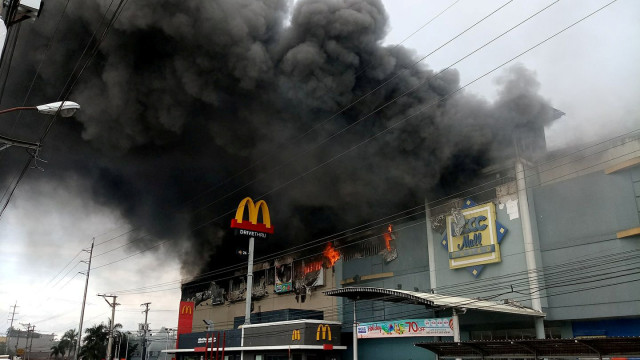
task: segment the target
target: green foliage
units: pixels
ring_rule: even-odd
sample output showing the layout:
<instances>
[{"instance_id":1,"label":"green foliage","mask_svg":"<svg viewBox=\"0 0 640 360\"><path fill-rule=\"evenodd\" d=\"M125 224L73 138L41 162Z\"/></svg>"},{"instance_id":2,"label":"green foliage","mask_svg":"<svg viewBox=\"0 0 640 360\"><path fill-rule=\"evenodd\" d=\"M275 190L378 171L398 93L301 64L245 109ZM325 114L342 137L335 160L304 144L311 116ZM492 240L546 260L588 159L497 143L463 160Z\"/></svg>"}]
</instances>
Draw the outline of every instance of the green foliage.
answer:
<instances>
[{"instance_id":1,"label":"green foliage","mask_svg":"<svg viewBox=\"0 0 640 360\"><path fill-rule=\"evenodd\" d=\"M108 339L108 327L104 323L85 329L85 335L82 340L83 344L79 355L85 360L101 360L105 357Z\"/></svg>"},{"instance_id":2,"label":"green foliage","mask_svg":"<svg viewBox=\"0 0 640 360\"><path fill-rule=\"evenodd\" d=\"M64 357L66 349L65 346L61 340L58 344L51 347L51 352L50 354L56 359L58 359L59 356Z\"/></svg>"},{"instance_id":3,"label":"green foliage","mask_svg":"<svg viewBox=\"0 0 640 360\"><path fill-rule=\"evenodd\" d=\"M59 344L63 344L65 350L68 355L68 358L73 358L73 354L75 354L77 343L78 334L76 330L74 329L70 329L65 332Z\"/></svg>"},{"instance_id":4,"label":"green foliage","mask_svg":"<svg viewBox=\"0 0 640 360\"><path fill-rule=\"evenodd\" d=\"M82 339L83 346L82 344L79 356L83 358L83 360L101 360L105 358L108 343L109 333L109 326L101 324L85 329L85 335ZM125 335L118 330L122 328L122 324L115 324L114 329L114 338ZM115 351L115 340L112 350L112 355ZM124 346L121 346L121 352L124 356Z\"/></svg>"}]
</instances>

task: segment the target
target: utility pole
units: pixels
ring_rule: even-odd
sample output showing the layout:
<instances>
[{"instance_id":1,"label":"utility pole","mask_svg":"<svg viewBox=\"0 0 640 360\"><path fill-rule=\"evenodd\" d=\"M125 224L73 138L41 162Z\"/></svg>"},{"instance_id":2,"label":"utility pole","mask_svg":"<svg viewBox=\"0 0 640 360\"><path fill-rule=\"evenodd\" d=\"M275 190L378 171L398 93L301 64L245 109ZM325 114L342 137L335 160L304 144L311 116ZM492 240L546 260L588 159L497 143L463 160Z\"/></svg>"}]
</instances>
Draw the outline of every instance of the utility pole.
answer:
<instances>
[{"instance_id":1,"label":"utility pole","mask_svg":"<svg viewBox=\"0 0 640 360\"><path fill-rule=\"evenodd\" d=\"M31 323L26 324L20 323L22 326L27 328L26 339L24 350L23 356L26 360L27 354L26 352L28 347L29 341L29 336L31 325ZM18 342L17 344L16 342L16 354L17 352Z\"/></svg>"},{"instance_id":2,"label":"utility pole","mask_svg":"<svg viewBox=\"0 0 640 360\"><path fill-rule=\"evenodd\" d=\"M35 328L37 326L33 325L31 328L31 338L29 344L29 350L27 354L27 360L30 360L30 354L32 350L32 345L34 336Z\"/></svg>"},{"instance_id":3,"label":"utility pole","mask_svg":"<svg viewBox=\"0 0 640 360\"><path fill-rule=\"evenodd\" d=\"M79 328L77 338L77 342L75 351L74 356L74 360L78 360L79 353L80 353L82 333L84 313L85 309L86 300L88 285L91 266L92 254L93 249L95 240L95 236L92 240L91 249L90 247L89 253L88 268L87 268L85 285L80 317ZM86 249L82 251L86 251Z\"/></svg>"},{"instance_id":4,"label":"utility pole","mask_svg":"<svg viewBox=\"0 0 640 360\"><path fill-rule=\"evenodd\" d=\"M145 320L143 330L143 340L142 338L143 343L142 360L146 360L146 349L147 345L146 340L146 336L148 329L148 321L147 323L150 302L149 302L139 305L141 306L145 306L145 310L143 311L145 314Z\"/></svg>"},{"instance_id":5,"label":"utility pole","mask_svg":"<svg viewBox=\"0 0 640 360\"><path fill-rule=\"evenodd\" d=\"M15 346L15 350L14 354L17 355L18 348L18 344L20 339L20 331L18 330L17 334L17 338Z\"/></svg>"},{"instance_id":6,"label":"utility pole","mask_svg":"<svg viewBox=\"0 0 640 360\"><path fill-rule=\"evenodd\" d=\"M105 360L111 360L111 352L113 344L113 337L115 322L114 323L115 317L115 309L117 305L120 305L116 302L117 296L115 295L97 294L103 298L109 305L112 309L111 324L110 323L109 338ZM112 297L112 302L107 301L107 297Z\"/></svg>"},{"instance_id":7,"label":"utility pole","mask_svg":"<svg viewBox=\"0 0 640 360\"><path fill-rule=\"evenodd\" d=\"M13 307L12 315L10 321L10 327L8 333L7 331L6 353L8 356L9 352L9 349L11 333L13 332L13 324L16 313L17 304L17 300L12 308Z\"/></svg>"}]
</instances>

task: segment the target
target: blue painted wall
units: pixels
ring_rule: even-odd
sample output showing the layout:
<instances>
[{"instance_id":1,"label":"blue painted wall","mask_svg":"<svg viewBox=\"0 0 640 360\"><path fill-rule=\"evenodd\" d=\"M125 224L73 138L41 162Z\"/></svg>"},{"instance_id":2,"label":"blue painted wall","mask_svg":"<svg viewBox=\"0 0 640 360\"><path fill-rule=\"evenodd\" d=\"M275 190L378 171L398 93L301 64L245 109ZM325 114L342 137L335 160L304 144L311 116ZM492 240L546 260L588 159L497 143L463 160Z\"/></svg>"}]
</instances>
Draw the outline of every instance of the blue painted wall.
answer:
<instances>
[{"instance_id":1,"label":"blue painted wall","mask_svg":"<svg viewBox=\"0 0 640 360\"><path fill-rule=\"evenodd\" d=\"M554 183L538 185L532 181L527 184L532 221L536 261L544 276L540 281L543 310L547 313L546 321L557 321L555 326L562 324L562 337L589 335L625 336L640 336L640 273L637 269L640 262L640 236L617 239L616 232L640 226L640 167L608 175L600 171ZM380 255L337 263L337 281L365 275L393 272L394 277L361 282L356 285L396 289L430 291L427 245L427 230L435 242L436 289L440 294L517 300L526 306L531 306L522 232L521 218L511 219L505 208L496 205L497 220L509 229L501 245L502 263L486 265L477 279L465 269L449 270L447 251L440 244L443 234L427 229L423 220L394 225L398 235L394 244L398 251L398 259L386 264ZM361 340L360 357L367 359L430 359L434 356L429 352L412 346L416 339ZM419 306L369 301L362 301L358 303L357 317L360 322L390 319L433 317L438 315ZM467 329L493 328L502 318L489 313L461 316L462 339L470 337ZM350 324L353 318L352 302L342 300L341 314L343 323ZM514 327L533 328L533 322L511 318ZM351 359L351 349L345 352L345 359ZM450 316L442 312L440 316Z\"/></svg>"},{"instance_id":2,"label":"blue painted wall","mask_svg":"<svg viewBox=\"0 0 640 360\"><path fill-rule=\"evenodd\" d=\"M586 321L577 321L572 323L573 333L574 336L605 336L609 337L626 336L640 336L640 319L606 319L608 320Z\"/></svg>"},{"instance_id":3,"label":"blue painted wall","mask_svg":"<svg viewBox=\"0 0 640 360\"><path fill-rule=\"evenodd\" d=\"M608 175L598 172L540 187L534 188L533 195L537 218L541 251L547 286L556 286L548 289L548 306L546 310L548 320L601 318L627 316L640 316L640 275L637 270L640 251L640 239L636 237L617 239L616 232L640 226L632 171L628 170ZM575 280L569 283L565 280L570 274Z\"/></svg>"},{"instance_id":4,"label":"blue painted wall","mask_svg":"<svg viewBox=\"0 0 640 360\"><path fill-rule=\"evenodd\" d=\"M358 344L358 359L401 360L435 360L435 354L425 349L414 346L415 343L432 341L432 338L410 337L412 338L376 339L359 339ZM343 360L349 360L353 359L353 351L350 347L350 350L343 352Z\"/></svg>"}]
</instances>

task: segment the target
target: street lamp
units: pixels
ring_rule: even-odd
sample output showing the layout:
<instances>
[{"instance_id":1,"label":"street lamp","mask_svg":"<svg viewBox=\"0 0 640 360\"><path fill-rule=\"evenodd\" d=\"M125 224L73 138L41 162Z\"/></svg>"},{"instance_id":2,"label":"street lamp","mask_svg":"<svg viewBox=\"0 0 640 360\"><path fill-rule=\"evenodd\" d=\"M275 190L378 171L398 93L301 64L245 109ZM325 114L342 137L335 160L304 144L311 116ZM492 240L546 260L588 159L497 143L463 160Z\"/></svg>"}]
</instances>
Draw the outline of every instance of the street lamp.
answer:
<instances>
[{"instance_id":1,"label":"street lamp","mask_svg":"<svg viewBox=\"0 0 640 360\"><path fill-rule=\"evenodd\" d=\"M16 107L3 110L0 110L0 115L11 112L23 110L35 110L42 114L53 115L58 114L63 117L71 117L76 111L80 109L80 105L74 102L68 101L56 102L42 105L26 107ZM0 143L4 143L4 145L0 146L0 151L6 149L7 147L14 146L23 147L36 150L40 150L40 144L7 137L0 135Z\"/></svg>"},{"instance_id":2,"label":"street lamp","mask_svg":"<svg viewBox=\"0 0 640 360\"><path fill-rule=\"evenodd\" d=\"M58 114L63 117L68 117L72 116L76 111L80 109L80 105L74 102L68 101L62 102L56 102L42 105L25 107L16 107L3 110L0 110L0 114L16 111L25 110L36 110L42 114L53 115Z\"/></svg>"}]
</instances>

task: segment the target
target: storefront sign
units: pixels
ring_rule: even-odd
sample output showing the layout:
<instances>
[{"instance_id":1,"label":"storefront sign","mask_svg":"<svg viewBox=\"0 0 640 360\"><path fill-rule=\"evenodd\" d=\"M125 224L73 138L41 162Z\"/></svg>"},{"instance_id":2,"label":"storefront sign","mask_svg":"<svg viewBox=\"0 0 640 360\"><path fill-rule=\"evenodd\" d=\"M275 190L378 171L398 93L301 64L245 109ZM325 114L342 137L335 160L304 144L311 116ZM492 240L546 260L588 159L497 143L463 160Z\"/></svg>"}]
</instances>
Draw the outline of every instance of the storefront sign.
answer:
<instances>
[{"instance_id":1,"label":"storefront sign","mask_svg":"<svg viewBox=\"0 0 640 360\"><path fill-rule=\"evenodd\" d=\"M274 234L274 229L271 223L269 210L265 200L260 200L254 204L253 200L249 197L246 197L240 202L236 212L235 218L231 222L231 228L238 229L238 235L267 238L268 234ZM249 211L248 220L243 220L245 207ZM258 223L258 216L261 211L262 217L262 223Z\"/></svg>"},{"instance_id":2,"label":"storefront sign","mask_svg":"<svg viewBox=\"0 0 640 360\"><path fill-rule=\"evenodd\" d=\"M181 301L179 307L179 315L177 333L179 340L179 335L193 332L192 331L193 319L193 314L195 306L194 302Z\"/></svg>"},{"instance_id":3,"label":"storefront sign","mask_svg":"<svg viewBox=\"0 0 640 360\"><path fill-rule=\"evenodd\" d=\"M453 336L453 323L452 318L433 318L429 319L411 319L381 322L360 323L357 328L358 338L375 338L398 337L436 336Z\"/></svg>"},{"instance_id":4,"label":"storefront sign","mask_svg":"<svg viewBox=\"0 0 640 360\"><path fill-rule=\"evenodd\" d=\"M454 216L447 216L446 220L447 226L448 250L449 263L450 269L462 268L500 262L501 261L500 250L497 233L495 205L491 203L466 208L461 211L462 217L458 218Z\"/></svg>"},{"instance_id":5,"label":"storefront sign","mask_svg":"<svg viewBox=\"0 0 640 360\"><path fill-rule=\"evenodd\" d=\"M334 322L327 322L315 320L297 320L272 323L267 326L257 325L251 325L244 328L245 333L245 346L278 346L300 345L323 346L326 344L335 345L340 345L340 334L341 324Z\"/></svg>"}]
</instances>

